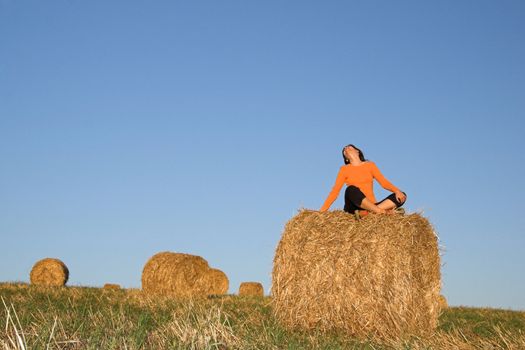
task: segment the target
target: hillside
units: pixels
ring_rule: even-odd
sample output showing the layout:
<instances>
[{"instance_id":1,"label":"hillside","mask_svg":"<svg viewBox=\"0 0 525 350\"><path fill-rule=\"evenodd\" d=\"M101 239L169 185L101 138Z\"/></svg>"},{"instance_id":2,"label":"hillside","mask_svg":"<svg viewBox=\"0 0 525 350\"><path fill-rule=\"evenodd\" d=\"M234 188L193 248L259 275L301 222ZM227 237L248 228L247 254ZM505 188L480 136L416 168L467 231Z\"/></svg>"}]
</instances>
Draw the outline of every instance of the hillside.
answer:
<instances>
[{"instance_id":1,"label":"hillside","mask_svg":"<svg viewBox=\"0 0 525 350\"><path fill-rule=\"evenodd\" d=\"M390 341L386 344L372 341L359 341L341 334L320 334L284 330L274 319L271 309L271 298L227 296L196 300L174 300L146 297L138 290L107 290L85 287L71 287L50 289L31 287L25 284L14 284L0 283L1 311L0 349L11 349L173 349L454 349L525 349L525 312L488 309L455 307L449 308L442 313L438 330L432 338Z\"/></svg>"}]
</instances>

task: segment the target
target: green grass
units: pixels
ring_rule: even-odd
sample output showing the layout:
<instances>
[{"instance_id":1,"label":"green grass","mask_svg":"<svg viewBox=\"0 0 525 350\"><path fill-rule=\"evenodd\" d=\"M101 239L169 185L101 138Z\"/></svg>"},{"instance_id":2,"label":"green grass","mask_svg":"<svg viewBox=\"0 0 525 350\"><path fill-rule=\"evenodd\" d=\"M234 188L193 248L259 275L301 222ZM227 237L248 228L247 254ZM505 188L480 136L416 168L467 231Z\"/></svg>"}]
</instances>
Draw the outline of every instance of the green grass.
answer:
<instances>
[{"instance_id":1,"label":"green grass","mask_svg":"<svg viewBox=\"0 0 525 350\"><path fill-rule=\"evenodd\" d=\"M273 316L270 298L227 296L193 300L179 300L146 297L136 290L107 291L97 288L78 287L58 288L39 288L21 284L0 284L0 295L5 304L1 303L0 348L7 350L27 348L32 349L446 349L450 348L471 349L525 349L525 312L490 309L463 308L450 308L444 311L440 318L440 326L433 338L394 340L384 343L355 339L345 334L322 334L315 332L290 331L280 326Z\"/></svg>"}]
</instances>

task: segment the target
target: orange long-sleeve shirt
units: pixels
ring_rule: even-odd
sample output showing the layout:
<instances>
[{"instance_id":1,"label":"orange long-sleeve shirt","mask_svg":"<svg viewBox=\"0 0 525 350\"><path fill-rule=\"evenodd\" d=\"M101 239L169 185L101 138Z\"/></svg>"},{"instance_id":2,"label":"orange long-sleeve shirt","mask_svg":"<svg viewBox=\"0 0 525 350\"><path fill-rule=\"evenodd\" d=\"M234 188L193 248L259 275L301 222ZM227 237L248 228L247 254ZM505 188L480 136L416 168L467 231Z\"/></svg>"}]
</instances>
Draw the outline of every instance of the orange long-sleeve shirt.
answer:
<instances>
[{"instance_id":1,"label":"orange long-sleeve shirt","mask_svg":"<svg viewBox=\"0 0 525 350\"><path fill-rule=\"evenodd\" d=\"M400 190L396 187L385 178L374 163L370 161L367 161L357 166L354 166L350 164L345 165L341 167L338 174L334 185L332 189L320 210L321 211L327 211L338 196L343 184L352 185L358 187L369 200L374 203L376 202L375 196L373 190L373 181L375 178L384 189L394 192Z\"/></svg>"}]
</instances>

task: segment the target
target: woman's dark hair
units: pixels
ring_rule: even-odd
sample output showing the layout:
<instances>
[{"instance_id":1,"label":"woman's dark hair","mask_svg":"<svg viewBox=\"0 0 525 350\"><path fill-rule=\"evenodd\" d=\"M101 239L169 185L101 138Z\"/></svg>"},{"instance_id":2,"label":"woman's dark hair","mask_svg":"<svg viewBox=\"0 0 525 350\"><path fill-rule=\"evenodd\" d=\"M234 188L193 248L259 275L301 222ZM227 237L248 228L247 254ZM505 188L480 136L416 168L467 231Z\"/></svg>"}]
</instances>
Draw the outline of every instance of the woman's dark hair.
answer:
<instances>
[{"instance_id":1,"label":"woman's dark hair","mask_svg":"<svg viewBox=\"0 0 525 350\"><path fill-rule=\"evenodd\" d=\"M359 157L361 161L366 161L366 160L362 151L357 147L352 144L347 144L349 145L344 146L342 150L342 153L345 165L346 164L350 164L350 160L345 157L344 151L346 147L350 147L350 146L356 149L359 153Z\"/></svg>"}]
</instances>

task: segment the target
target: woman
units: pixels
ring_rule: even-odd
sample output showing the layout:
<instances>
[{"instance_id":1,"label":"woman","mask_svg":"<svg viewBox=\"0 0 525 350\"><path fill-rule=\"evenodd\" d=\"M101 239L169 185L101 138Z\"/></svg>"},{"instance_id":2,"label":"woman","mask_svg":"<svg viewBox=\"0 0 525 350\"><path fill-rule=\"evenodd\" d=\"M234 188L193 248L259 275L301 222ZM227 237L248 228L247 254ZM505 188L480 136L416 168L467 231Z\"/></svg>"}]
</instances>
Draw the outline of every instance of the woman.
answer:
<instances>
[{"instance_id":1,"label":"woman","mask_svg":"<svg viewBox=\"0 0 525 350\"><path fill-rule=\"evenodd\" d=\"M342 186L346 183L347 187L345 193L345 202L344 211L351 213L355 213L357 217L365 215L369 212L378 213L391 213L405 203L406 199L406 194L401 191L384 177L374 163L365 159L361 150L351 144L344 147L342 151L344 161L346 165L341 167L337 176L335 184L320 210L323 212L329 209L331 205L338 196ZM373 191L373 180L376 179L382 187L393 192L393 193L381 201L377 203Z\"/></svg>"}]
</instances>

